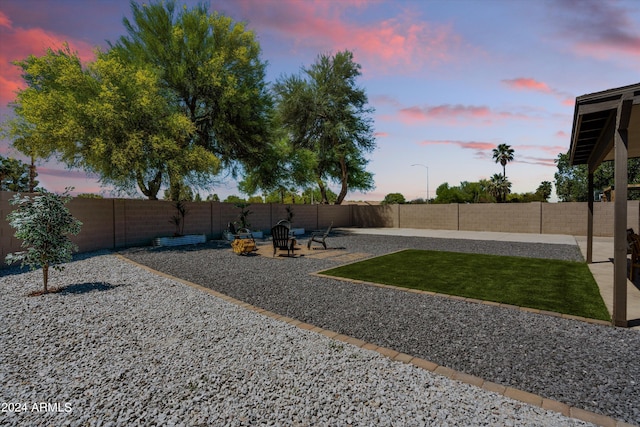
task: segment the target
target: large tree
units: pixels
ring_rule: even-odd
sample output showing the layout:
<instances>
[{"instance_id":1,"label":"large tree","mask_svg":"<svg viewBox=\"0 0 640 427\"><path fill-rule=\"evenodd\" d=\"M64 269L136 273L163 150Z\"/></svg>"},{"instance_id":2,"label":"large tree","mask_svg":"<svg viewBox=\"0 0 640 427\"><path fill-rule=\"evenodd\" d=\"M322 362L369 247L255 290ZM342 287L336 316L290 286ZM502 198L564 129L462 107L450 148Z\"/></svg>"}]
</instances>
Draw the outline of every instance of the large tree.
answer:
<instances>
[{"instance_id":1,"label":"large tree","mask_svg":"<svg viewBox=\"0 0 640 427\"><path fill-rule=\"evenodd\" d=\"M506 164L514 159L514 150L507 144L498 144L497 148L493 149L493 158L496 163L500 163L503 167L503 176L506 180Z\"/></svg>"},{"instance_id":2,"label":"large tree","mask_svg":"<svg viewBox=\"0 0 640 427\"><path fill-rule=\"evenodd\" d=\"M559 153L555 161L558 169L555 175L555 179L556 193L560 201L567 202L583 202L588 200L588 170L586 165L576 165L572 166L568 163L570 159L569 154ZM614 185L615 178L614 161L607 161L600 164L594 173L594 190L599 191ZM636 158L628 159L628 183L633 184L640 183L640 159ZM629 192L628 198L635 200L640 199L640 193L636 192Z\"/></svg>"},{"instance_id":3,"label":"large tree","mask_svg":"<svg viewBox=\"0 0 640 427\"><path fill-rule=\"evenodd\" d=\"M101 182L131 193L137 188L150 199L156 199L161 185L177 171L181 176L206 175L218 172L219 160L205 148L187 143L194 132L194 125L170 103L154 69L132 64L123 60L115 52L99 53L96 61L83 66L77 54L66 48L56 51L49 49L43 57L32 56L17 63L22 69L27 88L19 92L13 105L16 118L7 122L8 134L14 138L14 146L25 154L46 158L53 154L69 167L78 167L97 175Z\"/></svg>"},{"instance_id":4,"label":"large tree","mask_svg":"<svg viewBox=\"0 0 640 427\"><path fill-rule=\"evenodd\" d=\"M327 182L337 182L341 186L335 203L340 204L344 199L349 189L369 190L373 188L373 175L365 169L368 162L363 155L375 148L372 120L369 115L374 111L368 105L368 101L365 91L356 85L356 80L361 74L359 65L353 61L353 54L347 50L333 55L320 55L312 66L302 70L302 74L281 78L274 86L279 116L289 142L295 152L305 150L304 164L308 173L298 177L297 184L302 187L308 186L312 178L318 186L322 196L322 203L328 203L327 190Z\"/></svg>"},{"instance_id":5,"label":"large tree","mask_svg":"<svg viewBox=\"0 0 640 427\"><path fill-rule=\"evenodd\" d=\"M270 129L272 102L265 83L265 63L260 58L260 46L253 32L246 30L244 25L216 12L210 14L206 5L200 4L191 9L176 6L176 2L171 0L141 5L131 0L133 20L123 19L128 36L123 36L112 47L133 63L152 65L156 70L174 105L180 109L194 126L194 131L186 143L204 148L217 156L224 167L230 168L235 177L238 163L249 169L263 163L263 154L270 141ZM182 179L188 171L176 170L171 179L171 193L178 193Z\"/></svg>"}]
</instances>

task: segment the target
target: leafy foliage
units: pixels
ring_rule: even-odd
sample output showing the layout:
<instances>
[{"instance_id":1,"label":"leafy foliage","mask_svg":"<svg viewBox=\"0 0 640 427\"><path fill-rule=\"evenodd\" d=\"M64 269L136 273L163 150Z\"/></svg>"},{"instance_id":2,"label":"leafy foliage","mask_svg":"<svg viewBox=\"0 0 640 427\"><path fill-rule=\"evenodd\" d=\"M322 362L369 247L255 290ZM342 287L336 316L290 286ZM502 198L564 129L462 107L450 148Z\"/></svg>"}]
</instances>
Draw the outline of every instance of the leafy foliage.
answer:
<instances>
[{"instance_id":1,"label":"leafy foliage","mask_svg":"<svg viewBox=\"0 0 640 427\"><path fill-rule=\"evenodd\" d=\"M238 224L240 228L247 229L252 225L248 222L248 218L252 211L247 208L251 205L248 203L236 203L238 204L234 205L240 209L239 220L239 221L235 223Z\"/></svg>"},{"instance_id":2,"label":"leafy foliage","mask_svg":"<svg viewBox=\"0 0 640 427\"><path fill-rule=\"evenodd\" d=\"M461 182L459 186L454 186L450 187L448 183L441 184L436 190L436 198L433 202L438 204L443 203L482 203L495 201L495 199L489 192L489 181L485 180L482 180L478 182L471 182L465 181Z\"/></svg>"},{"instance_id":3,"label":"leafy foliage","mask_svg":"<svg viewBox=\"0 0 640 427\"><path fill-rule=\"evenodd\" d=\"M303 70L302 74L279 79L273 88L276 95L278 115L286 134L287 141L293 148L302 167L294 168L300 174L293 180L298 186L306 187L312 183L318 184L322 197L321 202L328 203L325 181L339 182L341 188L335 203L341 204L349 189L369 190L373 188L373 175L365 169L368 162L362 154L371 151L375 148L371 115L373 109L367 106L368 100L364 90L356 86L356 78L360 76L360 65L353 62L353 54L347 50L331 56L321 54L312 66Z\"/></svg>"},{"instance_id":4,"label":"leafy foliage","mask_svg":"<svg viewBox=\"0 0 640 427\"><path fill-rule=\"evenodd\" d=\"M185 201L179 200L175 202L174 206L176 210L176 214L172 216L169 222L176 227L174 234L176 237L184 235L184 230L185 218L188 213L188 209L187 209Z\"/></svg>"},{"instance_id":5,"label":"leafy foliage","mask_svg":"<svg viewBox=\"0 0 640 427\"><path fill-rule=\"evenodd\" d=\"M498 203L505 202L507 201L507 197L511 190L511 182L507 180L505 176L500 174L495 174L490 178L488 189L489 193L495 197Z\"/></svg>"},{"instance_id":6,"label":"leafy foliage","mask_svg":"<svg viewBox=\"0 0 640 427\"><path fill-rule=\"evenodd\" d=\"M82 223L72 216L65 205L70 200L68 188L61 196L45 191L32 197L15 195L10 203L18 206L10 213L7 218L11 227L16 228L15 237L23 241L21 246L27 250L6 255L7 263L21 262L22 266L27 265L33 270L39 267L43 268L43 277L44 293L48 292L48 272L50 267L60 271L64 268L61 264L72 260L72 252L78 248L70 241L68 234L79 234Z\"/></svg>"},{"instance_id":7,"label":"leafy foliage","mask_svg":"<svg viewBox=\"0 0 640 427\"><path fill-rule=\"evenodd\" d=\"M589 196L588 189L588 174L587 165L581 165L571 166L569 163L569 154L560 153L555 161L559 169L555 174L556 193L560 202L586 202ZM600 191L611 186L615 183L614 161L608 161L600 164L593 174L593 186L596 191ZM640 159L634 158L628 160L627 167L627 179L630 184L636 184L640 183ZM628 197L631 201L640 199L640 195L636 192L629 192Z\"/></svg>"},{"instance_id":8,"label":"leafy foliage","mask_svg":"<svg viewBox=\"0 0 640 427\"><path fill-rule=\"evenodd\" d=\"M382 202L382 204L402 204L406 203L406 200L404 196L400 193L390 193L385 196L385 197Z\"/></svg>"},{"instance_id":9,"label":"leafy foliage","mask_svg":"<svg viewBox=\"0 0 640 427\"><path fill-rule=\"evenodd\" d=\"M547 202L552 192L552 183L549 181L543 181L539 186L536 191L536 195L540 196L541 201Z\"/></svg>"},{"instance_id":10,"label":"leafy foliage","mask_svg":"<svg viewBox=\"0 0 640 427\"><path fill-rule=\"evenodd\" d=\"M13 106L17 118L7 123L10 135L16 139L14 146L27 154L37 153L44 158L54 155L69 167L78 167L98 175L102 183L114 185L118 189L132 194L137 186L148 199L155 199L164 179L175 169L203 174L217 172L217 159L202 148L189 146L184 143L193 131L193 124L172 107L165 97L157 75L152 69L132 66L113 53L99 54L96 61L83 68L77 55L67 48L56 51L49 49L43 57L32 56L16 63L23 69L23 77L31 85L19 92Z\"/></svg>"},{"instance_id":11,"label":"leafy foliage","mask_svg":"<svg viewBox=\"0 0 640 427\"><path fill-rule=\"evenodd\" d=\"M30 166L17 159L0 156L0 191L25 192L32 192L38 181L31 181L31 175L32 171ZM34 178L38 175L35 172Z\"/></svg>"},{"instance_id":12,"label":"leafy foliage","mask_svg":"<svg viewBox=\"0 0 640 427\"><path fill-rule=\"evenodd\" d=\"M246 200L236 195L229 195L224 200L225 203L232 203L237 204L242 203L246 203Z\"/></svg>"},{"instance_id":13,"label":"leafy foliage","mask_svg":"<svg viewBox=\"0 0 640 427\"><path fill-rule=\"evenodd\" d=\"M133 63L151 65L159 74L160 81L167 92L167 99L192 123L194 130L182 144L199 147L216 156L224 167L233 167L237 161L251 168L262 163L265 145L269 145L272 102L265 83L265 63L260 58L260 46L253 32L246 30L244 25L216 12L209 13L207 6L201 3L191 9L176 6L176 1L170 0L142 5L131 2L133 20L125 18L123 22L128 35L119 38L113 49ZM175 168L170 177L172 187L188 174L189 169ZM206 180L206 175L199 175L200 180Z\"/></svg>"},{"instance_id":14,"label":"leafy foliage","mask_svg":"<svg viewBox=\"0 0 640 427\"><path fill-rule=\"evenodd\" d=\"M260 59L260 47L253 33L245 30L245 26L217 13L210 14L205 6L176 8L175 0L144 5L131 2L133 20L123 19L129 37L122 37L107 53L97 52L96 62L82 64L77 54L67 47L57 50L49 49L43 57L31 56L14 64L21 67L27 88L19 92L13 105L15 119L8 120L6 134L12 139L15 147L33 159L55 156L64 164L97 174L102 182L130 194L138 189L150 199L155 199L162 186L170 186L169 199L179 200L182 186L201 187L211 184L221 169L239 162L250 168L263 163L264 147L270 143L272 102L264 81L265 65Z\"/></svg>"}]
</instances>

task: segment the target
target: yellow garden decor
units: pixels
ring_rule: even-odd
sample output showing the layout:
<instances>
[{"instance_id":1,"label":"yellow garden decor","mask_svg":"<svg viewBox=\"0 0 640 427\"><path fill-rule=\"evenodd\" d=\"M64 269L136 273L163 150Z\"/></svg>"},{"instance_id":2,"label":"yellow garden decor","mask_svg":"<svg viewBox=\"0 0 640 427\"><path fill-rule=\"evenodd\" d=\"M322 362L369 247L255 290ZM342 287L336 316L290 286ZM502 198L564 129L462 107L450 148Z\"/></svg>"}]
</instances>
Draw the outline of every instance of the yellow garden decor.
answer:
<instances>
[{"instance_id":1,"label":"yellow garden decor","mask_svg":"<svg viewBox=\"0 0 640 427\"><path fill-rule=\"evenodd\" d=\"M256 246L255 242L250 239L235 239L231 244L232 248L235 253L240 255L249 253L256 250Z\"/></svg>"}]
</instances>

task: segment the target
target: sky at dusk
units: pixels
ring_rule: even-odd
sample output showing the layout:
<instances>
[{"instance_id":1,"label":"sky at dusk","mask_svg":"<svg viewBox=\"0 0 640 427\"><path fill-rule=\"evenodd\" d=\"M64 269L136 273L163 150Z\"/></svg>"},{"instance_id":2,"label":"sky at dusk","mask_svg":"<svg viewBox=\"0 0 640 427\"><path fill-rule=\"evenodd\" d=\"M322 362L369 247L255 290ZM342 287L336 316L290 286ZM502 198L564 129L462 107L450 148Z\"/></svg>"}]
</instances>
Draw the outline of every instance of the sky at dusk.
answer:
<instances>
[{"instance_id":1,"label":"sky at dusk","mask_svg":"<svg viewBox=\"0 0 640 427\"><path fill-rule=\"evenodd\" d=\"M515 149L515 159L505 167L514 192L534 192L543 180L554 182L555 158L569 149L575 96L640 82L640 2L604 0L531 1L521 0L419 0L408 1L358 0L227 0L205 2L210 8L243 22L256 34L262 48L262 59L268 61L267 76L268 83L312 65L319 54L350 50L363 69L358 84L366 90L373 113L377 148L369 157L376 188L365 194L350 192L346 200L382 200L387 193L401 192L408 200L435 194L439 184L459 185L461 181L478 181L503 171L492 159L492 149L503 142ZM23 83L12 61L43 54L48 47L59 48L65 41L85 60L92 60L94 47L108 48L106 41L114 42L125 33L122 18L131 16L129 0L0 0L0 120L12 113L7 106ZM39 181L48 190L59 191L70 185L79 193L104 191L95 180L80 170L69 170L54 162L39 164ZM233 180L229 178L200 194L240 195ZM5 141L0 141L0 154L26 160ZM177 1L190 7L197 2Z\"/></svg>"}]
</instances>

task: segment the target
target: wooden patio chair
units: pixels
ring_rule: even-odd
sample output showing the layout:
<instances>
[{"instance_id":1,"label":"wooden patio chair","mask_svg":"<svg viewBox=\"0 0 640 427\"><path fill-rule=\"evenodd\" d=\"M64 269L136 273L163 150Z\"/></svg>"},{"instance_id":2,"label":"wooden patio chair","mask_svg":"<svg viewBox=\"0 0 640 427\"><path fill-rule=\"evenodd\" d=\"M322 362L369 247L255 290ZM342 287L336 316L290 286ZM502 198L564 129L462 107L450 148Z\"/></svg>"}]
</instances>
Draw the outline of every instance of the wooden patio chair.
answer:
<instances>
[{"instance_id":1,"label":"wooden patio chair","mask_svg":"<svg viewBox=\"0 0 640 427\"><path fill-rule=\"evenodd\" d=\"M281 220L279 220L276 225L283 225L290 229L291 229L291 222L287 220L283 219Z\"/></svg>"},{"instance_id":2,"label":"wooden patio chair","mask_svg":"<svg viewBox=\"0 0 640 427\"><path fill-rule=\"evenodd\" d=\"M271 228L271 232L273 245L273 256L275 256L278 249L283 250L287 250L287 257L293 252L293 247L295 243L295 238L290 237L290 228L282 224L278 224Z\"/></svg>"},{"instance_id":3,"label":"wooden patio chair","mask_svg":"<svg viewBox=\"0 0 640 427\"><path fill-rule=\"evenodd\" d=\"M323 232L324 231L316 231L312 232L307 244L307 248L311 250L311 246L312 242L314 242L322 244L323 248L327 249L326 243L325 241L332 229L333 223L332 221L331 223L327 230Z\"/></svg>"}]
</instances>

